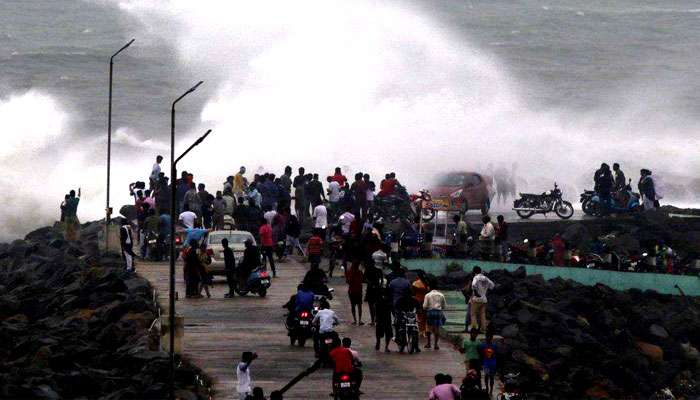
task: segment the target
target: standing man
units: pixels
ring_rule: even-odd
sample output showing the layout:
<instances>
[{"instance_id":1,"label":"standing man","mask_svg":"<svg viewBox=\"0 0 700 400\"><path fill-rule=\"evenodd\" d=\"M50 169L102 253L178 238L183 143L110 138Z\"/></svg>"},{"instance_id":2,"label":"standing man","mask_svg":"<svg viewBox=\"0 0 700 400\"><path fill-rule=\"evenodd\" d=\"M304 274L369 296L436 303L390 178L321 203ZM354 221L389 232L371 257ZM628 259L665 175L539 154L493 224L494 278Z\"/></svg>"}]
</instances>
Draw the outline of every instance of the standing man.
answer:
<instances>
[{"instance_id":1,"label":"standing man","mask_svg":"<svg viewBox=\"0 0 700 400\"><path fill-rule=\"evenodd\" d=\"M341 169L340 167L336 167L334 173L334 175L330 178L334 181L339 183L340 187L344 186L347 181L347 178L342 174Z\"/></svg>"},{"instance_id":2,"label":"standing man","mask_svg":"<svg viewBox=\"0 0 700 400\"><path fill-rule=\"evenodd\" d=\"M135 269L134 263L134 259L135 255L133 251L133 234L129 223L127 219L123 218L121 222L120 235L120 239L122 255L124 259L125 263L125 268L127 272L133 272Z\"/></svg>"},{"instance_id":3,"label":"standing man","mask_svg":"<svg viewBox=\"0 0 700 400\"><path fill-rule=\"evenodd\" d=\"M319 229L321 237L325 240L326 236L326 229L328 224L327 217L327 210L319 198L314 204L313 218L314 220L314 225L315 229Z\"/></svg>"},{"instance_id":4,"label":"standing man","mask_svg":"<svg viewBox=\"0 0 700 400\"><path fill-rule=\"evenodd\" d=\"M654 182L652 178L652 172L647 169L641 169L640 172L640 179L638 184L638 188L642 197L642 204L645 211L657 209L657 197Z\"/></svg>"},{"instance_id":5,"label":"standing man","mask_svg":"<svg viewBox=\"0 0 700 400\"><path fill-rule=\"evenodd\" d=\"M205 188L205 184L201 183L198 186L197 197L198 195L201 207L201 211L194 210L197 214L201 216L203 220L203 226L206 228L211 228L212 224L212 197L209 192Z\"/></svg>"},{"instance_id":6,"label":"standing man","mask_svg":"<svg viewBox=\"0 0 700 400\"><path fill-rule=\"evenodd\" d=\"M234 177L232 190L235 197L242 197L245 193L245 191L248 185L247 179L244 176L246 169L244 166L241 166L238 173Z\"/></svg>"},{"instance_id":7,"label":"standing man","mask_svg":"<svg viewBox=\"0 0 700 400\"><path fill-rule=\"evenodd\" d=\"M157 187L159 176L161 172L161 168L160 165L163 159L164 158L160 155L159 154L156 158L156 163L153 165L151 173L149 177L149 188L152 190L156 189Z\"/></svg>"},{"instance_id":8,"label":"standing man","mask_svg":"<svg viewBox=\"0 0 700 400\"><path fill-rule=\"evenodd\" d=\"M284 207L288 207L292 204L286 199L289 199L291 195L292 184L292 180L291 176L292 174L292 170L291 166L286 166L284 170L284 174L281 175L279 179L279 185L285 193L280 196L280 200L284 199L282 206Z\"/></svg>"},{"instance_id":9,"label":"standing man","mask_svg":"<svg viewBox=\"0 0 700 400\"><path fill-rule=\"evenodd\" d=\"M77 211L81 195L81 189L79 188L76 197L76 193L73 189L69 193L69 197L65 200L64 217L66 228L66 240L71 241L77 240L78 232L80 227L80 223L77 215Z\"/></svg>"},{"instance_id":10,"label":"standing man","mask_svg":"<svg viewBox=\"0 0 700 400\"><path fill-rule=\"evenodd\" d=\"M216 196L212 203L213 221L213 226L214 230L222 230L224 226L224 217L227 207L227 203L224 199L221 191L217 191Z\"/></svg>"},{"instance_id":11,"label":"standing man","mask_svg":"<svg viewBox=\"0 0 700 400\"><path fill-rule=\"evenodd\" d=\"M487 301L487 294L488 290L493 289L495 285L492 281L483 274L481 268L478 266L474 266L473 271L474 277L471 284L472 288L472 296L470 300L471 324L471 328L475 328L480 327L482 332L486 332L487 324L486 315Z\"/></svg>"},{"instance_id":12,"label":"standing man","mask_svg":"<svg viewBox=\"0 0 700 400\"><path fill-rule=\"evenodd\" d=\"M602 163L600 169L595 172L594 179L595 184L594 189L598 194L600 198L602 215L607 215L609 211L611 199L611 192L615 184L610 168L607 163Z\"/></svg>"},{"instance_id":13,"label":"standing man","mask_svg":"<svg viewBox=\"0 0 700 400\"><path fill-rule=\"evenodd\" d=\"M505 260L508 250L508 226L505 220L503 215L497 215L497 224L495 228L495 241L498 260L501 262L505 262Z\"/></svg>"},{"instance_id":14,"label":"standing man","mask_svg":"<svg viewBox=\"0 0 700 400\"><path fill-rule=\"evenodd\" d=\"M481 251L482 255L482 259L486 260L490 260L492 256L496 235L495 227L493 225L490 217L487 215L482 217L483 226L480 235Z\"/></svg>"},{"instance_id":15,"label":"standing man","mask_svg":"<svg viewBox=\"0 0 700 400\"><path fill-rule=\"evenodd\" d=\"M424 301L422 305L424 310L426 310L427 322L428 327L427 336L427 344L425 348L431 348L431 332L434 337L434 349L439 351L439 333L440 327L444 325L446 319L443 311L446 307L446 301L444 295L440 292L434 289L425 295Z\"/></svg>"},{"instance_id":16,"label":"standing man","mask_svg":"<svg viewBox=\"0 0 700 400\"><path fill-rule=\"evenodd\" d=\"M319 180L319 174L313 174L312 179L308 184L308 191L310 195L309 200L313 203L323 200L321 201L326 202L326 197L323 188L322 184Z\"/></svg>"},{"instance_id":17,"label":"standing man","mask_svg":"<svg viewBox=\"0 0 700 400\"><path fill-rule=\"evenodd\" d=\"M327 177L328 187L328 196L330 211L333 217L337 216L339 211L338 205L340 198L340 184L331 177Z\"/></svg>"},{"instance_id":18,"label":"standing man","mask_svg":"<svg viewBox=\"0 0 700 400\"><path fill-rule=\"evenodd\" d=\"M194 183L189 183L188 189L184 196L183 200L184 204L183 208L186 207L192 212L195 213L198 217L201 216L202 206L201 199L197 192L197 190Z\"/></svg>"},{"instance_id":19,"label":"standing man","mask_svg":"<svg viewBox=\"0 0 700 400\"><path fill-rule=\"evenodd\" d=\"M270 266L273 273L273 277L276 277L276 268L273 255L274 251L274 245L273 234L271 225L269 221L263 217L260 221L261 225L259 229L259 235L261 243L262 248L262 252L263 264L266 265L267 261L265 260L269 260Z\"/></svg>"},{"instance_id":20,"label":"standing man","mask_svg":"<svg viewBox=\"0 0 700 400\"><path fill-rule=\"evenodd\" d=\"M613 165L614 187L615 191L621 191L625 189L627 183L626 178L624 173L621 169L619 163L614 163Z\"/></svg>"},{"instance_id":21,"label":"standing man","mask_svg":"<svg viewBox=\"0 0 700 400\"><path fill-rule=\"evenodd\" d=\"M229 293L225 294L225 298L231 298L235 296L235 290L237 281L236 276L236 269L234 252L232 250L229 246L228 239L224 238L221 242L224 249L223 251L224 255L225 270L227 283L229 288Z\"/></svg>"}]
</instances>

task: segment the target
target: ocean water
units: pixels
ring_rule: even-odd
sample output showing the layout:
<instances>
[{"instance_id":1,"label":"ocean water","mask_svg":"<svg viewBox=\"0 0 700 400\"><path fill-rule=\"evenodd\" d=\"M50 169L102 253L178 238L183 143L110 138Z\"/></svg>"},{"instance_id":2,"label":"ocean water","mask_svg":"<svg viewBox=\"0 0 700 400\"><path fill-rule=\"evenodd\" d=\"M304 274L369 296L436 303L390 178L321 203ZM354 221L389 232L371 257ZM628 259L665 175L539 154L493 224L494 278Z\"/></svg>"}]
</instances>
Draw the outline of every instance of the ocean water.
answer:
<instances>
[{"instance_id":1,"label":"ocean water","mask_svg":"<svg viewBox=\"0 0 700 400\"><path fill-rule=\"evenodd\" d=\"M0 210L0 239L13 238L56 218L61 197L71 188L83 187L84 196L81 208L83 219L101 217L104 206L108 59L112 52L134 37L137 41L115 61L113 205L128 202L127 183L145 179L156 153L168 155L170 102L201 79L206 83L178 106L178 150L183 148L208 127L216 132L182 164L213 188L244 164L252 171L303 164L322 173L337 165L378 175L392 170L415 188L443 169L515 169L533 186L551 186L551 181L566 182L571 193L584 187L600 161L620 161L634 180L639 167L648 167L675 183L696 178L700 97L700 4L696 1L629 1L459 0L325 1L288 2L113 0L3 0L0 7L0 131L5 145L0 150L0 184L13 189L14 199Z\"/></svg>"}]
</instances>

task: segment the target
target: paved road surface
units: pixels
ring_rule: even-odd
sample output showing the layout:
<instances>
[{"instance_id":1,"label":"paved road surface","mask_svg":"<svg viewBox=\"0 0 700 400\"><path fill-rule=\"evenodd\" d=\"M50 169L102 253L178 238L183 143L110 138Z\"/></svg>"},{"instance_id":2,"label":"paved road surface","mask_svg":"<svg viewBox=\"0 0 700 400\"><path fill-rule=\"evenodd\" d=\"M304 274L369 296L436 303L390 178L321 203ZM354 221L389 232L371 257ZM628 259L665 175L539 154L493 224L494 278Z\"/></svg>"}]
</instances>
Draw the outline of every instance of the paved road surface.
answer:
<instances>
[{"instance_id":1,"label":"paved road surface","mask_svg":"<svg viewBox=\"0 0 700 400\"><path fill-rule=\"evenodd\" d=\"M255 385L263 387L268 394L271 389L280 388L314 361L313 350L308 345L304 349L289 346L289 341L283 322L284 311L281 307L293 292L307 269L307 264L290 261L278 267L278 274L266 298L252 297L224 299L223 295L227 291L225 282L217 281L214 286L211 299L184 299L184 287L181 264L177 268L177 289L181 298L177 303L178 312L185 315L185 354L215 379L216 399L236 399L234 363L238 362L241 353L247 350L256 351L260 358L252 364L252 375ZM417 355L374 352L374 326L350 326L351 318L344 280L337 277L330 282L337 292L331 306L343 322L338 328L341 336L351 336L364 364L363 399L426 399L436 372L450 373L458 384L464 374L462 356L447 343L438 351L424 351ZM331 371L323 369L303 380L285 394L285 399L329 399ZM158 289L161 304L167 307L168 267L165 263L142 263L137 264L137 270ZM365 304L365 321L370 320Z\"/></svg>"}]
</instances>

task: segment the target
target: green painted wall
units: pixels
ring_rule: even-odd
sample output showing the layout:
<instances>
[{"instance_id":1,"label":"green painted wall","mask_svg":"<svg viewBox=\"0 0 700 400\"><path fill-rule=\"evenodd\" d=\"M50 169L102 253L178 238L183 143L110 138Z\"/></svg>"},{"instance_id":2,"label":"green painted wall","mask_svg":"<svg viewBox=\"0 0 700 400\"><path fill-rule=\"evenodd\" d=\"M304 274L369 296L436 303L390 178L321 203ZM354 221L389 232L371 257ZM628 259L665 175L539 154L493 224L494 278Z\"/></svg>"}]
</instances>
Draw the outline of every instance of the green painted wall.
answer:
<instances>
[{"instance_id":1,"label":"green painted wall","mask_svg":"<svg viewBox=\"0 0 700 400\"><path fill-rule=\"evenodd\" d=\"M643 290L654 290L660 293L679 295L678 290L673 286L678 285L688 296L700 296L700 277L690 276L646 273L622 272L599 270L531 265L524 265L528 275L542 275L546 280L558 277L575 281L585 285L593 285L601 283L617 290L625 290L635 288ZM485 271L500 269L514 271L522 265L474 260L444 259L413 259L401 261L409 269L422 269L435 275L444 275L446 265L452 263L461 264L463 271L471 271L474 266L478 265Z\"/></svg>"}]
</instances>

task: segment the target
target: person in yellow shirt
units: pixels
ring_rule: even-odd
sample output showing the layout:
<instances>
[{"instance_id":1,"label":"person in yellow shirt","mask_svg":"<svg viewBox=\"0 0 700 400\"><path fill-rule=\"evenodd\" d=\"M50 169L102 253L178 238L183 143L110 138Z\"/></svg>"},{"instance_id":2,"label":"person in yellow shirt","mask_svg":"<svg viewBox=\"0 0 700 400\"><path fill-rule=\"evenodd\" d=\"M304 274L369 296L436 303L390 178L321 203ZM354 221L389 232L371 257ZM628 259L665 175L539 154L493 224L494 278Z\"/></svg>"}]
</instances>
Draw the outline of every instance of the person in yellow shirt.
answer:
<instances>
[{"instance_id":1,"label":"person in yellow shirt","mask_svg":"<svg viewBox=\"0 0 700 400\"><path fill-rule=\"evenodd\" d=\"M431 290L428 284L423 270L418 270L416 280L412 284L412 288L413 296L421 306L418 309L416 315L418 325L419 333L422 337L426 337L426 311L422 307L423 303L425 299L425 295Z\"/></svg>"},{"instance_id":2,"label":"person in yellow shirt","mask_svg":"<svg viewBox=\"0 0 700 400\"><path fill-rule=\"evenodd\" d=\"M247 179L244 176L246 170L244 166L241 166L238 173L234 176L233 186L232 190L235 196L239 197L243 196L248 185Z\"/></svg>"}]
</instances>

